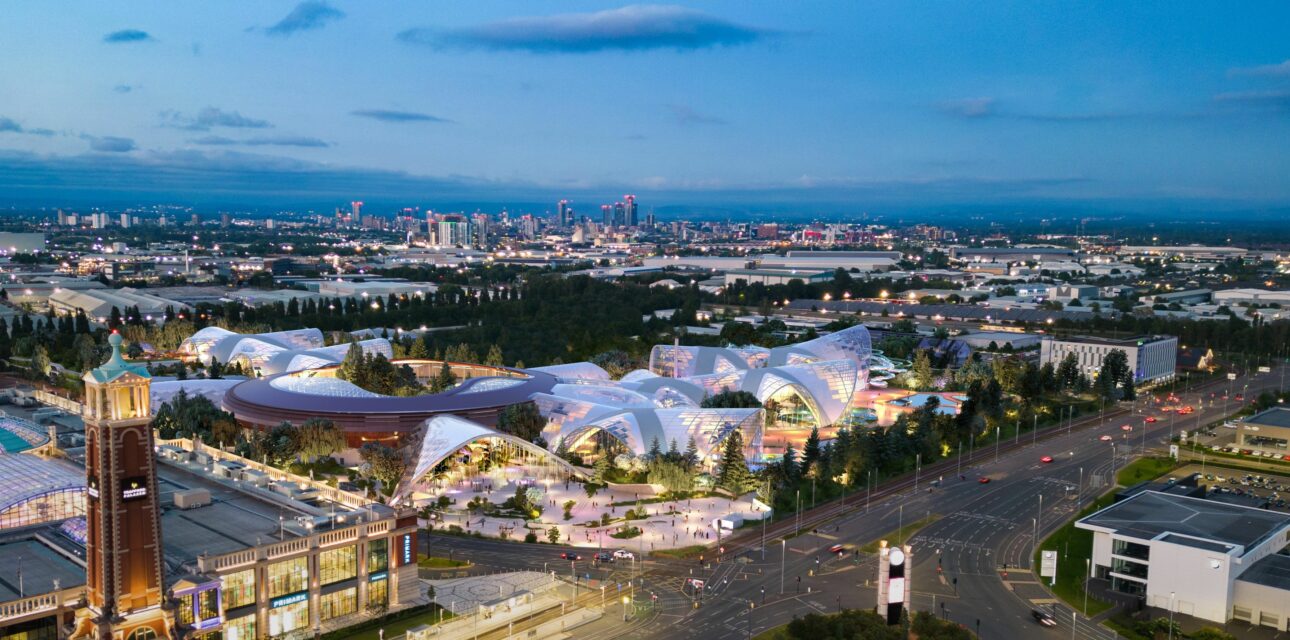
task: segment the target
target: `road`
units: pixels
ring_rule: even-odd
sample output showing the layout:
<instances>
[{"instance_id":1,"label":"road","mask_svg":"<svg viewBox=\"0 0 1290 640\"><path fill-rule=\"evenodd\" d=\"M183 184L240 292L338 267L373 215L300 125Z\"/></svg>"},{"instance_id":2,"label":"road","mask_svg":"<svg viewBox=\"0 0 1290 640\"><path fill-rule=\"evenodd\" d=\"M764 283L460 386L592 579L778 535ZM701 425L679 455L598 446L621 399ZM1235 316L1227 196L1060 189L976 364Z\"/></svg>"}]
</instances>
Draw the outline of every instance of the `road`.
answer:
<instances>
[{"instance_id":1,"label":"road","mask_svg":"<svg viewBox=\"0 0 1290 640\"><path fill-rule=\"evenodd\" d=\"M862 545L930 515L940 516L910 540L913 551L913 608L937 613L979 632L983 638L1072 638L1071 609L1053 602L1029 569L1037 530L1040 541L1114 483L1114 472L1145 451L1163 448L1171 432L1216 420L1237 406L1201 406L1200 398L1229 384L1223 379L1181 396L1198 409L1190 416L1156 412L1158 423L1144 423L1150 398L1040 434L1001 444L997 457L993 447L980 449L961 461L964 480L957 479L955 458L924 468L916 490L912 477L893 481L867 497L863 493L804 513L801 535L792 536L796 519L788 517L769 527L766 548L756 527L725 543L728 551L717 563L709 553L706 562L651 558L641 567L621 564L591 568L587 562L576 563L578 579L605 580L611 600L620 586L638 580L631 589L643 605L657 595L654 606L642 606L624 623L614 605L602 620L576 630L575 637L595 640L614 638L702 638L706 640L746 638L810 612L832 612L844 608L873 608L875 601L876 556L868 554L833 557L826 550L834 544ZM570 564L557 557L565 548L450 537L431 536L425 548L437 555L467 556L485 570L544 569L570 576ZM1278 385L1279 371L1234 382L1238 390L1248 383L1247 398ZM1087 639L1116 637L1110 631L1077 616L1073 636ZM1054 607L1060 626L1049 630L1035 625L1028 612L1037 606ZM694 594L685 584L692 577L706 581L701 594ZM929 488L929 481L943 477L939 487ZM1039 461L1045 454L1055 459L1050 464ZM982 475L992 479L987 485L977 482Z\"/></svg>"}]
</instances>

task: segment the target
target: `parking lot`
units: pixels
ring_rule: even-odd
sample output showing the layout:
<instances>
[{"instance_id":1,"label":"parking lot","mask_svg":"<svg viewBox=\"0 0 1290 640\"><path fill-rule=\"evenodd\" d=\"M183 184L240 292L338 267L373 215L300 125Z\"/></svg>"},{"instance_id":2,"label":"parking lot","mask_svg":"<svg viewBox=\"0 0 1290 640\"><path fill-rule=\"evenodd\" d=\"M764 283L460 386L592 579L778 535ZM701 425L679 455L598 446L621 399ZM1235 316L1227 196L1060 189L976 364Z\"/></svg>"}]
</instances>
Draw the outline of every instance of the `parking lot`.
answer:
<instances>
[{"instance_id":1,"label":"parking lot","mask_svg":"<svg viewBox=\"0 0 1290 640\"><path fill-rule=\"evenodd\" d=\"M1193 463L1185 466L1170 474L1171 477L1182 478L1194 473L1202 473L1200 482L1211 494L1216 491L1227 496L1249 497L1249 506L1258 506L1266 500L1274 510L1290 511L1290 476L1278 475L1260 471L1246 471L1230 468L1205 465L1202 472L1202 465Z\"/></svg>"}]
</instances>

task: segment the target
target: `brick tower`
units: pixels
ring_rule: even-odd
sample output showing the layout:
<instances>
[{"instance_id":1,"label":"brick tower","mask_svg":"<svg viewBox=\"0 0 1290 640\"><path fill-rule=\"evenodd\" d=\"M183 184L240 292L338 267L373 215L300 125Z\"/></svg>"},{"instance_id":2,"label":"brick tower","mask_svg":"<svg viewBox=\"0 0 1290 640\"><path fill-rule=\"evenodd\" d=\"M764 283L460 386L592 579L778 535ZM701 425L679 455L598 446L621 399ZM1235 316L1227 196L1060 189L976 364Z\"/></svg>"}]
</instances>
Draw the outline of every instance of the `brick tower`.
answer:
<instances>
[{"instance_id":1,"label":"brick tower","mask_svg":"<svg viewBox=\"0 0 1290 640\"><path fill-rule=\"evenodd\" d=\"M107 363L83 375L86 390L83 413L85 422L88 498L87 505L87 601L90 619L81 627L84 636L102 640L147 640L169 637L171 627L163 610L164 595L162 550L150 405L150 375L145 367L124 361L121 352L122 337L115 332L108 338L113 351Z\"/></svg>"}]
</instances>

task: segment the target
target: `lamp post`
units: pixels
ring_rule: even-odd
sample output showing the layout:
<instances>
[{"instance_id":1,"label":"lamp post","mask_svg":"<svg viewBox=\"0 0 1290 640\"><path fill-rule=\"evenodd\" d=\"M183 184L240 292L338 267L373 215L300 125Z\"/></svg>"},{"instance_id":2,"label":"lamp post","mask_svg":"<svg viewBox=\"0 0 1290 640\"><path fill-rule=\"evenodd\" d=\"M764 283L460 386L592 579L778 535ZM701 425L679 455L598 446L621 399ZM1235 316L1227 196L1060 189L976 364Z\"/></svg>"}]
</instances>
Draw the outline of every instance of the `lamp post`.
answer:
<instances>
[{"instance_id":1,"label":"lamp post","mask_svg":"<svg viewBox=\"0 0 1290 640\"><path fill-rule=\"evenodd\" d=\"M623 622L627 622L628 612L627 606L629 602L629 598L627 596L623 596L621 600L623 607L623 619L622 617Z\"/></svg>"},{"instance_id":2,"label":"lamp post","mask_svg":"<svg viewBox=\"0 0 1290 640\"><path fill-rule=\"evenodd\" d=\"M1086 569L1083 582L1084 588L1084 594L1083 613L1087 618L1088 585L1088 582L1090 575L1091 568L1089 559L1086 559Z\"/></svg>"},{"instance_id":3,"label":"lamp post","mask_svg":"<svg viewBox=\"0 0 1290 640\"><path fill-rule=\"evenodd\" d=\"M1000 434L1000 427L996 425L996 452L995 461L997 464L999 456Z\"/></svg>"},{"instance_id":4,"label":"lamp post","mask_svg":"<svg viewBox=\"0 0 1290 640\"><path fill-rule=\"evenodd\" d=\"M781 539L781 587L780 592L782 596L784 592L784 578L785 570L786 548L786 539Z\"/></svg>"},{"instance_id":5,"label":"lamp post","mask_svg":"<svg viewBox=\"0 0 1290 640\"><path fill-rule=\"evenodd\" d=\"M795 528L795 536L800 532L801 511L800 488L796 490L796 505Z\"/></svg>"},{"instance_id":6,"label":"lamp post","mask_svg":"<svg viewBox=\"0 0 1290 640\"><path fill-rule=\"evenodd\" d=\"M1174 616L1174 606L1175 592L1170 591L1170 607L1169 628L1169 632L1168 636L1169 640L1172 640L1173 636Z\"/></svg>"},{"instance_id":7,"label":"lamp post","mask_svg":"<svg viewBox=\"0 0 1290 640\"><path fill-rule=\"evenodd\" d=\"M1037 414L1032 415L1032 446L1037 446Z\"/></svg>"}]
</instances>

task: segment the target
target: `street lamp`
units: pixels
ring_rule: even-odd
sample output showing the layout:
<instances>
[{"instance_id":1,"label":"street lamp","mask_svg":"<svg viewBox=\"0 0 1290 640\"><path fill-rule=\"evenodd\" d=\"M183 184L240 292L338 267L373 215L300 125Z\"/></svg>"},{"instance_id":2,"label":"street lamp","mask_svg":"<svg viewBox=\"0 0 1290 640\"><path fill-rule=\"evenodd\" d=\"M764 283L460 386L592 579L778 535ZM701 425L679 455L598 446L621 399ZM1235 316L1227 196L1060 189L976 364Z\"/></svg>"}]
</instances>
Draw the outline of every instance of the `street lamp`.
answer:
<instances>
[{"instance_id":1,"label":"street lamp","mask_svg":"<svg viewBox=\"0 0 1290 640\"><path fill-rule=\"evenodd\" d=\"M623 607L623 622L627 622L628 612L627 606L629 602L629 598L627 596L623 596L621 600Z\"/></svg>"},{"instance_id":2,"label":"street lamp","mask_svg":"<svg viewBox=\"0 0 1290 640\"><path fill-rule=\"evenodd\" d=\"M1175 592L1170 591L1170 604L1169 631L1169 635L1168 633L1169 640L1172 640L1173 635L1174 617L1174 604Z\"/></svg>"},{"instance_id":3,"label":"street lamp","mask_svg":"<svg viewBox=\"0 0 1290 640\"><path fill-rule=\"evenodd\" d=\"M784 577L785 569L786 547L786 539L781 539L781 546L782 550L781 555L781 587L780 594L784 595Z\"/></svg>"}]
</instances>

